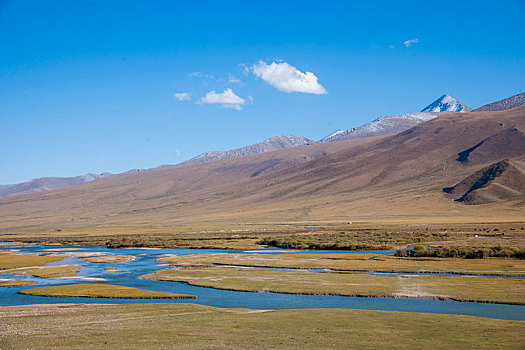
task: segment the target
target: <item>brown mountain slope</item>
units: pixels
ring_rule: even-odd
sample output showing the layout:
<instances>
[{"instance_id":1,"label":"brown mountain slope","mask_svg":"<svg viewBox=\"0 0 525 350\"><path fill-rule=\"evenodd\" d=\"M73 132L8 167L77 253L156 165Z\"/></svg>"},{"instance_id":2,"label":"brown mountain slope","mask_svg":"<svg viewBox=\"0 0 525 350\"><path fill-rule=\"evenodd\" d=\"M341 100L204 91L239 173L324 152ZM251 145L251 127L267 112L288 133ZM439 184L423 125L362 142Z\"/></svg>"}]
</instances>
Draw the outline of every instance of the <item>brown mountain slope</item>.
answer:
<instances>
[{"instance_id":1,"label":"brown mountain slope","mask_svg":"<svg viewBox=\"0 0 525 350\"><path fill-rule=\"evenodd\" d=\"M45 177L34 179L21 183L9 185L0 185L0 197L4 197L19 194L33 193L73 186L94 181L111 176L113 175L109 173L95 174L89 173L81 176L69 177Z\"/></svg>"},{"instance_id":2,"label":"brown mountain slope","mask_svg":"<svg viewBox=\"0 0 525 350\"><path fill-rule=\"evenodd\" d=\"M503 152L487 153L487 158L473 165L456 161L459 153L506 129L525 130L525 106L511 110L498 112L479 112L447 114L395 135L359 145L340 143L320 144L283 150L254 156L205 164L153 170L111 178L107 180L41 194L0 199L0 227L3 231L16 230L30 231L56 228L131 227L174 227L180 225L229 225L237 223L265 223L289 221L338 221L342 220L405 221L443 221L512 220L523 215L523 207L513 202L492 203L487 206L468 206L452 201L443 194L442 188L458 182L482 167L499 160L492 157ZM514 160L525 160L525 150L517 150ZM335 145L331 154L327 150L326 145Z\"/></svg>"},{"instance_id":3,"label":"brown mountain slope","mask_svg":"<svg viewBox=\"0 0 525 350\"><path fill-rule=\"evenodd\" d=\"M443 189L445 193L450 193L452 196L457 197L456 201L468 204L483 204L498 201L520 198L525 199L525 163L505 159L482 169L476 172L463 180L453 187Z\"/></svg>"},{"instance_id":4,"label":"brown mountain slope","mask_svg":"<svg viewBox=\"0 0 525 350\"><path fill-rule=\"evenodd\" d=\"M476 109L476 111L498 111L511 109L525 104L525 92L495 102L488 104Z\"/></svg>"},{"instance_id":5,"label":"brown mountain slope","mask_svg":"<svg viewBox=\"0 0 525 350\"><path fill-rule=\"evenodd\" d=\"M482 140L489 139L499 140L502 135L500 131L503 125L508 125L512 130L525 127L525 106L506 112L482 112L444 115L393 136L387 137L370 144L353 147L317 160L306 163L272 176L273 181L279 197L296 195L301 196L314 193L335 193L350 192L362 189L387 188L397 184L421 185L427 187L435 187L447 177L468 174L472 166L461 164L455 161L457 154ZM525 155L525 147L513 142L493 142L491 148L479 148L479 158L476 164L488 164L509 153L518 158ZM521 140L518 132L511 131L510 134L517 134L516 140ZM282 182L282 188L277 190ZM270 180L265 178L260 181Z\"/></svg>"},{"instance_id":6,"label":"brown mountain slope","mask_svg":"<svg viewBox=\"0 0 525 350\"><path fill-rule=\"evenodd\" d=\"M510 127L512 128L505 129L492 135L466 150L458 153L458 157L456 160L461 163L477 164L484 163L493 159L501 159L507 157L516 157L522 155L525 148L525 133L515 127Z\"/></svg>"},{"instance_id":7,"label":"brown mountain slope","mask_svg":"<svg viewBox=\"0 0 525 350\"><path fill-rule=\"evenodd\" d=\"M35 194L13 196L8 198L0 198L0 232L16 228L28 228L52 221L53 228L57 226L65 227L98 224L108 221L117 221L121 218L135 217L128 222L133 225L142 213L159 212L167 208L179 208L192 203L199 205L207 202L210 198L203 198L212 193L212 198L221 198L224 194L217 188L228 187L235 183L256 178L265 174L270 174L341 150L357 144L364 143L378 139L377 137L297 147L234 159L201 164L177 165L170 167L153 169L116 175L98 184L90 183L69 188ZM147 217L139 221L155 221L154 217Z\"/></svg>"}]
</instances>

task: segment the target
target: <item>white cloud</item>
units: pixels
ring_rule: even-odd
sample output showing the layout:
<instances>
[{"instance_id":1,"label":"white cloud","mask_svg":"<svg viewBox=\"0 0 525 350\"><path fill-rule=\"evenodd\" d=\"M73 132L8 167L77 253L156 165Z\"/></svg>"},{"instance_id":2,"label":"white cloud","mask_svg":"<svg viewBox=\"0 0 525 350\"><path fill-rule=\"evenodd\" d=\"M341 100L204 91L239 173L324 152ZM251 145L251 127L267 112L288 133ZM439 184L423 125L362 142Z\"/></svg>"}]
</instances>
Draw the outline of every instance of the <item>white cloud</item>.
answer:
<instances>
[{"instance_id":1,"label":"white cloud","mask_svg":"<svg viewBox=\"0 0 525 350\"><path fill-rule=\"evenodd\" d=\"M241 81L233 75L231 74L229 74L228 77L228 82L231 83L241 83Z\"/></svg>"},{"instance_id":2,"label":"white cloud","mask_svg":"<svg viewBox=\"0 0 525 350\"><path fill-rule=\"evenodd\" d=\"M177 100L182 101L187 101L191 100L191 94L189 93L183 92L181 93L175 93L174 96Z\"/></svg>"},{"instance_id":3,"label":"white cloud","mask_svg":"<svg viewBox=\"0 0 525 350\"><path fill-rule=\"evenodd\" d=\"M232 108L237 110L241 110L241 106L245 103L244 99L236 95L232 90L228 88L224 92L220 93L216 93L216 91L210 91L196 103L201 104L219 104L226 108Z\"/></svg>"},{"instance_id":4,"label":"white cloud","mask_svg":"<svg viewBox=\"0 0 525 350\"><path fill-rule=\"evenodd\" d=\"M248 75L250 72L250 67L247 65L243 63L239 63L241 64L238 64L238 66L241 70L244 75Z\"/></svg>"},{"instance_id":5,"label":"white cloud","mask_svg":"<svg viewBox=\"0 0 525 350\"><path fill-rule=\"evenodd\" d=\"M259 63L255 64L251 67L252 72L269 84L284 92L297 92L317 94L327 94L326 90L322 85L318 83L318 78L311 72L303 73L293 66L285 62L278 63L273 61L270 65L261 60Z\"/></svg>"},{"instance_id":6,"label":"white cloud","mask_svg":"<svg viewBox=\"0 0 525 350\"><path fill-rule=\"evenodd\" d=\"M206 74L201 72L193 72L188 75L190 77L202 78L213 79L214 77L214 76L210 74Z\"/></svg>"},{"instance_id":7,"label":"white cloud","mask_svg":"<svg viewBox=\"0 0 525 350\"><path fill-rule=\"evenodd\" d=\"M414 38L416 39L411 39L403 42L403 45L408 48L409 47L410 47L414 44L418 43L419 42L418 38Z\"/></svg>"},{"instance_id":8,"label":"white cloud","mask_svg":"<svg viewBox=\"0 0 525 350\"><path fill-rule=\"evenodd\" d=\"M394 45L390 45L388 46L390 49L394 49L396 47Z\"/></svg>"}]
</instances>

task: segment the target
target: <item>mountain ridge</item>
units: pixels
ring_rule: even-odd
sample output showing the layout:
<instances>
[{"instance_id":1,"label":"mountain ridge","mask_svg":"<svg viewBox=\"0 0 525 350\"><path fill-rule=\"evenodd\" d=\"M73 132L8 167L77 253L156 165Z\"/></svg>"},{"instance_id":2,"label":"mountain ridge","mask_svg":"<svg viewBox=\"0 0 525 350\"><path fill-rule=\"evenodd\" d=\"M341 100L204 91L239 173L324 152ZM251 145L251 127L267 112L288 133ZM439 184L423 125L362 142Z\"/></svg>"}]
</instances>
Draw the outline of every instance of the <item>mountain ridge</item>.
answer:
<instances>
[{"instance_id":1,"label":"mountain ridge","mask_svg":"<svg viewBox=\"0 0 525 350\"><path fill-rule=\"evenodd\" d=\"M227 151L209 151L201 154L189 160L182 163L183 164L189 164L202 163L220 160L230 159L278 150L293 147L316 144L318 142L304 137L287 134L285 135L273 136L259 143Z\"/></svg>"},{"instance_id":2,"label":"mountain ridge","mask_svg":"<svg viewBox=\"0 0 525 350\"><path fill-rule=\"evenodd\" d=\"M432 119L438 117L441 113L450 112L468 112L473 110L471 108L463 104L456 99L447 94L444 94L419 112L415 112L397 115L391 115L379 117L368 123L361 126L345 130L338 130L320 140L320 142L332 142L340 140L361 137L365 137L385 135L391 135L410 128L418 124Z\"/></svg>"},{"instance_id":3,"label":"mountain ridge","mask_svg":"<svg viewBox=\"0 0 525 350\"><path fill-rule=\"evenodd\" d=\"M96 181L114 175L110 173L93 174L95 173L88 173L83 175L71 177L43 177L29 180L18 184L0 185L0 198L10 196L10 195L32 193L45 191L63 188Z\"/></svg>"},{"instance_id":4,"label":"mountain ridge","mask_svg":"<svg viewBox=\"0 0 525 350\"><path fill-rule=\"evenodd\" d=\"M357 144L350 140L292 148L217 162L202 163L114 176L105 180L57 190L0 199L0 226L4 231L29 230L78 229L108 225L120 227L171 227L183 225L229 225L233 223L349 221L408 220L412 223L416 218L437 220L441 217L457 220L486 220L488 213L507 220L513 220L522 214L525 203L523 196L482 205L467 205L452 201L443 193L442 188L458 182L482 168L513 154L512 161L525 162L525 150L506 148L499 142L493 143L499 150L477 149L485 155L480 162L456 162L457 154L500 132L502 124L520 130L525 127L525 106L502 112L447 113L397 134Z\"/></svg>"},{"instance_id":5,"label":"mountain ridge","mask_svg":"<svg viewBox=\"0 0 525 350\"><path fill-rule=\"evenodd\" d=\"M525 92L494 102L487 104L475 110L476 111L497 111L506 110L518 107L525 104Z\"/></svg>"}]
</instances>

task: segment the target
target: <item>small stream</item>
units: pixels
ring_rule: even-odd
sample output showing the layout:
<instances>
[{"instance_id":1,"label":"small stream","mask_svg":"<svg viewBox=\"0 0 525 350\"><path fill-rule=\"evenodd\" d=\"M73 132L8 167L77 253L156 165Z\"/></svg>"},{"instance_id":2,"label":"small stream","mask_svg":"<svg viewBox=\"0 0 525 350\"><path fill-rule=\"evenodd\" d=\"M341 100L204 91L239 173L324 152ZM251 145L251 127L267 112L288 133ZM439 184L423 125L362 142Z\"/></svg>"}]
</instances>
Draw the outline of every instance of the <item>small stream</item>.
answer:
<instances>
[{"instance_id":1,"label":"small stream","mask_svg":"<svg viewBox=\"0 0 525 350\"><path fill-rule=\"evenodd\" d=\"M77 277L103 278L101 282L162 292L182 293L197 296L196 300L172 299L127 299L42 297L18 294L18 291L37 286L78 283L86 281L71 279L48 279L0 274L0 278L15 278L32 280L40 284L17 287L0 287L0 306L60 303L107 303L111 304L132 303L194 303L224 308L276 309L303 308L347 308L373 310L380 310L468 315L500 319L525 320L525 306L436 300L430 299L395 298L372 298L319 295L300 295L273 293L259 293L228 291L204 287L192 286L182 282L156 281L141 279L140 276L168 267L170 264L158 263L157 259L167 254L183 255L197 253L203 254L208 253L277 254L311 253L357 253L392 254L394 251L310 251L306 250L294 251L277 249L245 250L205 249L146 249L142 248L120 249L110 249L104 246L45 246L34 244L10 246L14 253L36 253L44 255L62 255L71 252L104 253L115 255L133 255L136 259L125 263L88 263L77 257L67 257L63 260L51 263L46 266L61 265L79 265L84 267L78 271ZM307 272L323 272L327 270L311 269L279 269L298 273ZM105 266L116 266L116 271L104 271ZM419 275L409 273L387 274L390 275ZM487 277L502 278L498 276L482 276Z\"/></svg>"}]
</instances>

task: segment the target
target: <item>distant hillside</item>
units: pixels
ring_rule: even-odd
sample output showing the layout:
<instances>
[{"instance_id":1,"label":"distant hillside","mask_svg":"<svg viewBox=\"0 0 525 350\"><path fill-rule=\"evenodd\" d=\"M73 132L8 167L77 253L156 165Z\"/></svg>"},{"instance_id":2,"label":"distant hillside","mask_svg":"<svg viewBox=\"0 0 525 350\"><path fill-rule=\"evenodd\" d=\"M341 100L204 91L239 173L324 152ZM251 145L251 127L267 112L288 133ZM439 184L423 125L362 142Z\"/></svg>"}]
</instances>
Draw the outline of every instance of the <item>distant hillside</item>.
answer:
<instances>
[{"instance_id":1,"label":"distant hillside","mask_svg":"<svg viewBox=\"0 0 525 350\"><path fill-rule=\"evenodd\" d=\"M521 162L513 161L505 159L480 170L471 175L460 182L453 187L443 189L443 191L457 197L455 200L467 204L483 204L525 196L525 165Z\"/></svg>"},{"instance_id":2,"label":"distant hillside","mask_svg":"<svg viewBox=\"0 0 525 350\"><path fill-rule=\"evenodd\" d=\"M46 177L34 179L23 183L8 185L0 185L0 198L17 194L22 194L39 192L63 188L91 182L113 175L109 173L95 174L89 173L81 176L71 177Z\"/></svg>"},{"instance_id":3,"label":"distant hillside","mask_svg":"<svg viewBox=\"0 0 525 350\"><path fill-rule=\"evenodd\" d=\"M227 151L214 151L206 152L183 163L184 164L191 164L211 162L213 161L230 159L269 152L298 146L311 145L317 143L316 141L300 136L288 135L284 135L280 136L274 136L260 143L243 147Z\"/></svg>"},{"instance_id":4,"label":"distant hillside","mask_svg":"<svg viewBox=\"0 0 525 350\"><path fill-rule=\"evenodd\" d=\"M521 130L525 130L525 105L508 111L464 113L447 113L400 133L357 144L350 140L297 147L221 161L176 166L113 176L105 180L52 191L0 199L0 226L4 232L67 229L85 229L109 226L120 228L183 227L245 224L315 222L415 222L442 221L473 222L497 220L512 221L522 219L525 202L519 172L525 161L525 149L514 142L521 139ZM457 184L481 170L507 159L509 165L487 186L469 191L473 196L484 197L480 206L452 200L462 197L478 179L463 184L464 189L451 197L441 189ZM457 155L480 144L462 163ZM488 171L484 170L475 177L482 178ZM514 141L500 142L509 137Z\"/></svg>"},{"instance_id":5,"label":"distant hillside","mask_svg":"<svg viewBox=\"0 0 525 350\"><path fill-rule=\"evenodd\" d=\"M525 91L524 93L518 94L505 99L488 104L481 107L474 111L498 111L510 109L520 106L525 104Z\"/></svg>"}]
</instances>

